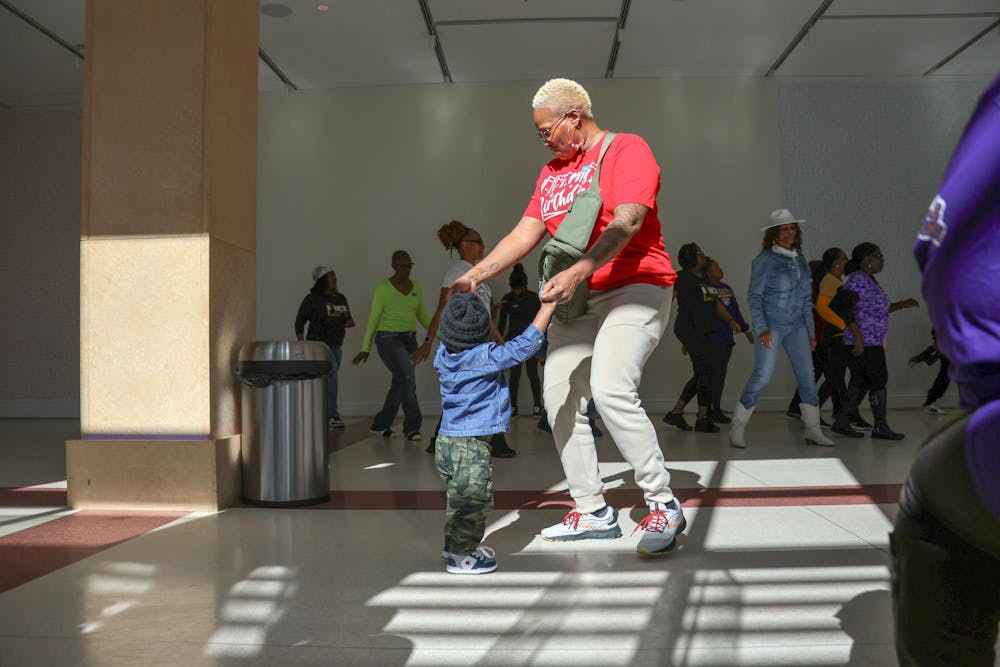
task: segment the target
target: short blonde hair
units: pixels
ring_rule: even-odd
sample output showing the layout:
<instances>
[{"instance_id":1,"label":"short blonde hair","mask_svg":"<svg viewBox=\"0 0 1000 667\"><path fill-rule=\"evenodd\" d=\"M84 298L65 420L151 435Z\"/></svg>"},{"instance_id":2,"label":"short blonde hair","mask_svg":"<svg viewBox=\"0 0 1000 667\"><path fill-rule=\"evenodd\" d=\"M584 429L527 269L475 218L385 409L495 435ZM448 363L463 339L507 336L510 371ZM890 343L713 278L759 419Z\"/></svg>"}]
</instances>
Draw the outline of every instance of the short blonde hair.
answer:
<instances>
[{"instance_id":1,"label":"short blonde hair","mask_svg":"<svg viewBox=\"0 0 1000 667\"><path fill-rule=\"evenodd\" d=\"M592 108L590 96L580 84L572 80L557 77L546 82L537 91L532 102L532 109L545 108L560 114L564 114L574 109L578 110L583 117L592 117Z\"/></svg>"}]
</instances>

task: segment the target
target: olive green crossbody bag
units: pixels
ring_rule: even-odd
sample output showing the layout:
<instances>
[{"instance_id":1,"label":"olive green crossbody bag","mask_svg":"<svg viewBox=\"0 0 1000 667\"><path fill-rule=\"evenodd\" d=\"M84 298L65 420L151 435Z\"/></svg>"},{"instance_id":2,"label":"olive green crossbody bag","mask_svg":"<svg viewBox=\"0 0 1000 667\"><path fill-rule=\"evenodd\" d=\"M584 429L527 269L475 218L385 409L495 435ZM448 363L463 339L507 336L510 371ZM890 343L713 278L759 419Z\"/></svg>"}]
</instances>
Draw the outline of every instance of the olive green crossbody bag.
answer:
<instances>
[{"instance_id":1,"label":"olive green crossbody bag","mask_svg":"<svg viewBox=\"0 0 1000 667\"><path fill-rule=\"evenodd\" d=\"M556 274L568 268L581 258L585 252L603 204L599 182L601 163L606 152L616 135L611 132L606 132L592 179L588 189L577 193L568 211L556 231L554 237L543 246L538 267L541 287ZM555 307L554 315L560 322L568 323L586 312L589 292L586 282L582 282L576 289L570 300Z\"/></svg>"}]
</instances>

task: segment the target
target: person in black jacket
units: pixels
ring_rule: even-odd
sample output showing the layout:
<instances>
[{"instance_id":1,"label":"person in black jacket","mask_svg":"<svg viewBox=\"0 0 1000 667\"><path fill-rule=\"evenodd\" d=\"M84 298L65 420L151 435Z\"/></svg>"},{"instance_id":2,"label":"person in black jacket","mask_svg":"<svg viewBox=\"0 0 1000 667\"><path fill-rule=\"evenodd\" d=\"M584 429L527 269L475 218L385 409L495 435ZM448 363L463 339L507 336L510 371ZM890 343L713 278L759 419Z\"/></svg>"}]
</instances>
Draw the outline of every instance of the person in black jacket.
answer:
<instances>
[{"instance_id":1,"label":"person in black jacket","mask_svg":"<svg viewBox=\"0 0 1000 667\"><path fill-rule=\"evenodd\" d=\"M355 326L346 297L337 290L337 276L333 269L325 266L318 266L313 271L314 285L300 304L294 326L297 339L303 341L305 331L305 339L312 341L319 341L328 345L333 352L332 371L329 377L329 405L330 411L329 424L330 428L344 428L344 423L340 417L337 391L338 387L337 376L342 357L342 345L346 329Z\"/></svg>"},{"instance_id":2,"label":"person in black jacket","mask_svg":"<svg viewBox=\"0 0 1000 667\"><path fill-rule=\"evenodd\" d=\"M533 320L541 305L538 295L533 291L527 289L528 277L521 263L516 263L509 277L510 292L501 297L498 322L498 329L506 341L521 334ZM537 358L533 355L524 363L509 368L509 387L512 410L511 416L518 415L518 396L521 367L525 366L531 390L533 402L533 416L539 416L542 410L541 391Z\"/></svg>"},{"instance_id":3,"label":"person in black jacket","mask_svg":"<svg viewBox=\"0 0 1000 667\"><path fill-rule=\"evenodd\" d=\"M710 340L716 329L717 318L721 317L738 333L742 328L718 301L716 290L704 274L706 263L705 255L695 243L687 243L679 249L677 257L683 270L679 272L674 287L674 294L677 300L677 314L674 326L674 333L683 345L691 361L697 384L698 412L694 430L704 432L718 432L719 428L707 415L712 403L712 393L713 377L715 372ZM682 414L686 401L681 398L663 421L682 430L691 430Z\"/></svg>"}]
</instances>

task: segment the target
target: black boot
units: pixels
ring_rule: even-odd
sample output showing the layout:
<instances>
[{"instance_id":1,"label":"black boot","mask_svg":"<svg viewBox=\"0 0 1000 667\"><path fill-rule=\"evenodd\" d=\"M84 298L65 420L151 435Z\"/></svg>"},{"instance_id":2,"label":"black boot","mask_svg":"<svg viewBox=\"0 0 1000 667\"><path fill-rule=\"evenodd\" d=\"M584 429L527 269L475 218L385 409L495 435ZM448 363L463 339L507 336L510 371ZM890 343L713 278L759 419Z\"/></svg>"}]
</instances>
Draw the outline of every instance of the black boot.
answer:
<instances>
[{"instance_id":1,"label":"black boot","mask_svg":"<svg viewBox=\"0 0 1000 667\"><path fill-rule=\"evenodd\" d=\"M887 394L887 390L883 388L877 391L870 391L869 398L872 408L875 423L871 435L872 439L899 440L905 438L904 434L894 432L888 425L886 420L887 408L886 402Z\"/></svg>"},{"instance_id":2,"label":"black boot","mask_svg":"<svg viewBox=\"0 0 1000 667\"><path fill-rule=\"evenodd\" d=\"M851 415L855 412L862 393L860 389L855 387L849 387L847 396L840 402L839 409L835 415L835 420L831 428L833 433L850 438L862 438L863 434L855 430L852 426L852 420Z\"/></svg>"},{"instance_id":3,"label":"black boot","mask_svg":"<svg viewBox=\"0 0 1000 667\"><path fill-rule=\"evenodd\" d=\"M509 447L503 433L497 433L492 436L490 441L491 447L491 453L494 458L511 458L516 456L516 451Z\"/></svg>"},{"instance_id":4,"label":"black boot","mask_svg":"<svg viewBox=\"0 0 1000 667\"><path fill-rule=\"evenodd\" d=\"M796 390L785 413L788 417L801 420L801 411L799 405L801 401L798 391Z\"/></svg>"}]
</instances>

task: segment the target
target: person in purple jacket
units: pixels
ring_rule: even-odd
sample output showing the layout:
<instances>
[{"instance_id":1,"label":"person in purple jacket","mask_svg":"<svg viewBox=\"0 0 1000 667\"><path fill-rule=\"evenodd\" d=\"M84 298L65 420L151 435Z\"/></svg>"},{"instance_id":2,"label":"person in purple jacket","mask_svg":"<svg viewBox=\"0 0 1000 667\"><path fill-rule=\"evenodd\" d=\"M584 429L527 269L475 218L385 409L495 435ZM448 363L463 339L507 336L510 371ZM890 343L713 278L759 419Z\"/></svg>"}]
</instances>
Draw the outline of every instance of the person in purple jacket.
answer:
<instances>
[{"instance_id":1,"label":"person in purple jacket","mask_svg":"<svg viewBox=\"0 0 1000 667\"><path fill-rule=\"evenodd\" d=\"M952 157L939 191L932 201L916 242L915 255L923 277L923 292L941 352L952 362L951 378L957 383L965 414L929 439L916 457L901 493L900 508L891 537L896 644L900 665L993 666L1000 614L1000 301L996 294L996 278L1000 273L1000 77L996 78L981 98Z\"/></svg>"},{"instance_id":2,"label":"person in purple jacket","mask_svg":"<svg viewBox=\"0 0 1000 667\"><path fill-rule=\"evenodd\" d=\"M850 361L851 379L845 403L842 408L848 416L856 412L860 399L867 389L875 423L871 433L872 438L890 440L901 440L905 435L892 431L887 422L887 391L888 371L884 345L888 330L889 314L905 308L916 308L920 304L914 299L910 298L892 303L875 276L884 269L885 259L881 249L873 243L865 242L855 246L845 272L850 274L844 283L843 290L857 294L853 317L861 334L863 345L862 353ZM842 344L849 347L854 347L856 334L855 329L849 328L843 331ZM843 415L838 414L838 419L843 419Z\"/></svg>"}]
</instances>

